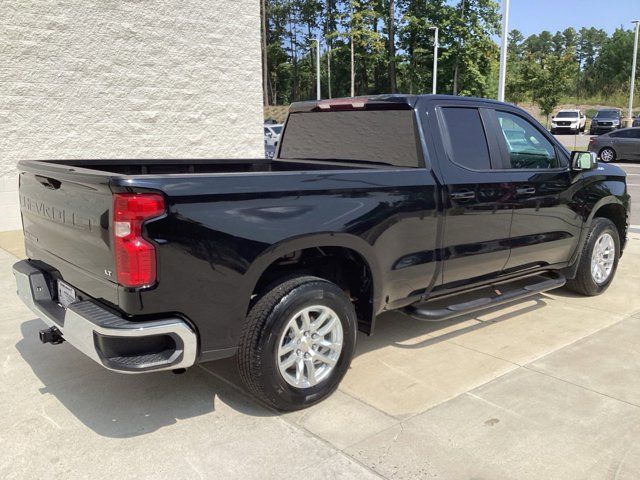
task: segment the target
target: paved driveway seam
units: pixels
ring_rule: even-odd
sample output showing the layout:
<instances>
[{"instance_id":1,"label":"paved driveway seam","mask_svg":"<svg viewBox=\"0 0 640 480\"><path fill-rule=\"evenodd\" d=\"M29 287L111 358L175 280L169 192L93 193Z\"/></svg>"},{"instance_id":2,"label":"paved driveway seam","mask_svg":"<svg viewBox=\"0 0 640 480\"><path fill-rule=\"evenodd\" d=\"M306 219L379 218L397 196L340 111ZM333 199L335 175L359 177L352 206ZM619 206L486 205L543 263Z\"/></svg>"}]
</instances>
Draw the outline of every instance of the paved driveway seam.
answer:
<instances>
[{"instance_id":1,"label":"paved driveway seam","mask_svg":"<svg viewBox=\"0 0 640 480\"><path fill-rule=\"evenodd\" d=\"M275 414L276 417L298 430L318 440L331 449L342 456L364 468L371 473L381 478L388 479L366 465L343 451L351 446L353 445L348 445L342 449L338 448L329 442L303 426L288 418L280 412L266 405L264 405L256 401L239 386L235 383L231 382L222 375L220 375L209 369L204 365L197 366L208 373L232 388L253 403ZM302 471L311 466L305 465L298 471ZM347 395L356 398L344 392L341 392ZM317 463L318 464L322 463L324 460ZM390 415L385 413L386 417ZM397 425L396 422L392 427ZM376 431L376 434L381 433ZM359 441L354 443L359 443Z\"/></svg>"},{"instance_id":2,"label":"paved driveway seam","mask_svg":"<svg viewBox=\"0 0 640 480\"><path fill-rule=\"evenodd\" d=\"M633 407L640 408L640 405L618 398L588 387L581 385L560 377L550 374L547 372L542 371L527 365L520 367L522 368L543 375L568 384L602 396L619 402L624 403Z\"/></svg>"},{"instance_id":3,"label":"paved driveway seam","mask_svg":"<svg viewBox=\"0 0 640 480\"><path fill-rule=\"evenodd\" d=\"M578 342L580 342L602 331L612 327L628 319L636 316L640 314L639 312L624 317L613 323L600 328L584 336L578 338L549 352L543 354L527 362L522 364L479 350L473 348L462 344L457 343L453 340L444 340L444 341L469 350L512 364L518 367L524 367L547 356L557 352Z\"/></svg>"}]
</instances>

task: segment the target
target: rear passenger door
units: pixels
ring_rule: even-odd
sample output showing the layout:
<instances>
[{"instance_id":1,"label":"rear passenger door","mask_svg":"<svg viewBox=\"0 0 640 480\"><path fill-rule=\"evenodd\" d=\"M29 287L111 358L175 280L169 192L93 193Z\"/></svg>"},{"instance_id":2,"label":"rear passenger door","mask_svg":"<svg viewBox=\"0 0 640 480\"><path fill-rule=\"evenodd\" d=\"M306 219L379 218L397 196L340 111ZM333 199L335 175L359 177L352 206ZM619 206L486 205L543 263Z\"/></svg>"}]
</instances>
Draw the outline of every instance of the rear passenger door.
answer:
<instances>
[{"instance_id":1,"label":"rear passenger door","mask_svg":"<svg viewBox=\"0 0 640 480\"><path fill-rule=\"evenodd\" d=\"M636 130L630 129L623 129L610 133L609 135L614 148L619 159L637 159L640 154L639 141L640 143L640 129Z\"/></svg>"},{"instance_id":2,"label":"rear passenger door","mask_svg":"<svg viewBox=\"0 0 640 480\"><path fill-rule=\"evenodd\" d=\"M503 163L501 171L511 172L511 190L513 194L513 220L511 230L511 255L506 266L506 270L520 270L555 265L560 266L568 261L578 244L583 221L580 215L573 210L572 185L572 174L569 167L569 159L563 149L558 148L544 130L518 111L495 109L493 113L493 122L498 134Z\"/></svg>"},{"instance_id":3,"label":"rear passenger door","mask_svg":"<svg viewBox=\"0 0 640 480\"><path fill-rule=\"evenodd\" d=\"M432 125L431 132L439 161L434 168L443 181L444 228L442 234L442 282L446 288L453 288L498 276L502 271L509 257L509 236L512 214L510 198L510 172L492 170L501 161L495 132L490 131L487 124L487 110L483 109L481 102L440 102L428 112Z\"/></svg>"}]
</instances>

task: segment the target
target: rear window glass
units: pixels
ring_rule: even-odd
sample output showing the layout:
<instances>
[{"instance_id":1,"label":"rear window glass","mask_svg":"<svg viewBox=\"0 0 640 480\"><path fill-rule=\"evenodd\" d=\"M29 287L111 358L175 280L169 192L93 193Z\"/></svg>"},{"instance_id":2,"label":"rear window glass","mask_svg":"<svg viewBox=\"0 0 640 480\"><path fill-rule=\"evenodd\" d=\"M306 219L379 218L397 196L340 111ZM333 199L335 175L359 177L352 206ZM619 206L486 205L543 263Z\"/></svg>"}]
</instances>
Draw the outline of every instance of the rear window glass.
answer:
<instances>
[{"instance_id":1,"label":"rear window glass","mask_svg":"<svg viewBox=\"0 0 640 480\"><path fill-rule=\"evenodd\" d=\"M475 170L487 170L491 169L489 151L487 141L482 121L478 110L474 108L443 108L442 110L445 121L450 142L450 148L453 161L457 164Z\"/></svg>"},{"instance_id":2,"label":"rear window glass","mask_svg":"<svg viewBox=\"0 0 640 480\"><path fill-rule=\"evenodd\" d=\"M416 167L421 166L418 153L418 146L414 124L413 112L409 110L372 110L365 111L309 112L291 114L288 119L282 142L279 158L286 159L302 159L373 162L403 167Z\"/></svg>"}]
</instances>

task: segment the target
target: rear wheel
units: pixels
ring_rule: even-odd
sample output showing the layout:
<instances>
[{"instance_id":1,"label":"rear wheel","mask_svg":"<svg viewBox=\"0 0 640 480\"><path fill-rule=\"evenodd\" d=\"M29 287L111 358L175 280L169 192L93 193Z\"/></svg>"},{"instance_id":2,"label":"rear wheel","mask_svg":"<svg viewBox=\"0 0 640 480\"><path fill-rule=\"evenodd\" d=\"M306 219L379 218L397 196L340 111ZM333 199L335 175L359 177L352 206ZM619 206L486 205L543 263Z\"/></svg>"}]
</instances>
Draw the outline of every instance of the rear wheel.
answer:
<instances>
[{"instance_id":1,"label":"rear wheel","mask_svg":"<svg viewBox=\"0 0 640 480\"><path fill-rule=\"evenodd\" d=\"M588 296L593 296L601 294L607 289L614 277L617 267L620 254L620 240L618 231L613 222L605 218L595 218L588 235L580 258L576 278L567 281L567 287L576 292Z\"/></svg>"},{"instance_id":2,"label":"rear wheel","mask_svg":"<svg viewBox=\"0 0 640 480\"><path fill-rule=\"evenodd\" d=\"M606 147L601 150L600 154L600 158L603 162L607 163L615 161L615 160L617 156L615 150L609 147Z\"/></svg>"},{"instance_id":3,"label":"rear wheel","mask_svg":"<svg viewBox=\"0 0 640 480\"><path fill-rule=\"evenodd\" d=\"M238 353L238 364L240 375L249 391L261 401L280 410L297 410L314 404L324 399L335 390L349 367L354 351L357 321L353 305L345 293L335 284L317 277L301 276L274 285L252 307L247 318Z\"/></svg>"}]
</instances>

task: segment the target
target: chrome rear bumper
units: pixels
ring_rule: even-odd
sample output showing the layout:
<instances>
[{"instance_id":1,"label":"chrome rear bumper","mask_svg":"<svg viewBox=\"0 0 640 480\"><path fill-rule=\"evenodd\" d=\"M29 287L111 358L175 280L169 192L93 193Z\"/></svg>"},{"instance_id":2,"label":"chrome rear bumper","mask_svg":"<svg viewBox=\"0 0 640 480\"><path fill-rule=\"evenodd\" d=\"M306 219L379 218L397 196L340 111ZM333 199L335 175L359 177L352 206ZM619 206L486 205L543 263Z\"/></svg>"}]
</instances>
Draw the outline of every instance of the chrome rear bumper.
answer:
<instances>
[{"instance_id":1,"label":"chrome rear bumper","mask_svg":"<svg viewBox=\"0 0 640 480\"><path fill-rule=\"evenodd\" d=\"M182 318L175 317L139 322L126 320L92 300L84 300L73 303L66 309L59 305L55 299L53 280L42 270L36 267L26 260L15 263L12 270L16 279L18 296L34 313L50 326L58 329L66 341L98 363L110 370L125 373L139 373L151 371L180 369L192 366L195 362L197 354L197 336L191 327Z\"/></svg>"}]
</instances>

